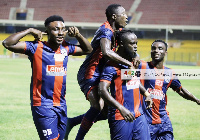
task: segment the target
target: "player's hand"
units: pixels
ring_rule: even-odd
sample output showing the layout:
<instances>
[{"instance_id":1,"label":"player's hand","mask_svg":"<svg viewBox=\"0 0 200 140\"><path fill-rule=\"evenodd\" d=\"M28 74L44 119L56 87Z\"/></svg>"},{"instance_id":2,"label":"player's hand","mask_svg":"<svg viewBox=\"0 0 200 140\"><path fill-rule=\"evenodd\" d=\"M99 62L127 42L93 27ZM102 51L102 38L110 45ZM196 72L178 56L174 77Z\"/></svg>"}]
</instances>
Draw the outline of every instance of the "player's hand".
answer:
<instances>
[{"instance_id":1,"label":"player's hand","mask_svg":"<svg viewBox=\"0 0 200 140\"><path fill-rule=\"evenodd\" d=\"M39 30L32 28L31 27L31 31L30 34L34 36L36 42L37 41L41 41L43 39L43 35L46 35L48 33L42 32Z\"/></svg>"},{"instance_id":2,"label":"player's hand","mask_svg":"<svg viewBox=\"0 0 200 140\"><path fill-rule=\"evenodd\" d=\"M198 98L196 102L199 106L200 104L200 100Z\"/></svg>"},{"instance_id":3,"label":"player's hand","mask_svg":"<svg viewBox=\"0 0 200 140\"><path fill-rule=\"evenodd\" d=\"M126 122L129 121L129 122L133 122L134 119L135 121L135 118L133 114L127 109L123 106L121 106L119 110L121 115L122 115Z\"/></svg>"},{"instance_id":4,"label":"player's hand","mask_svg":"<svg viewBox=\"0 0 200 140\"><path fill-rule=\"evenodd\" d=\"M130 71L131 70L134 70L135 68L131 62L131 66L129 66Z\"/></svg>"},{"instance_id":5,"label":"player's hand","mask_svg":"<svg viewBox=\"0 0 200 140\"><path fill-rule=\"evenodd\" d=\"M137 69L140 63L140 58L136 53L136 57L132 59L133 65L136 69Z\"/></svg>"},{"instance_id":6,"label":"player's hand","mask_svg":"<svg viewBox=\"0 0 200 140\"><path fill-rule=\"evenodd\" d=\"M68 31L68 35L71 37L76 37L79 33L79 31L77 27L73 26L74 27L69 27Z\"/></svg>"},{"instance_id":7,"label":"player's hand","mask_svg":"<svg viewBox=\"0 0 200 140\"><path fill-rule=\"evenodd\" d=\"M145 101L147 104L147 108L145 109L148 109L152 107L153 102L151 98L151 95L150 95L146 97Z\"/></svg>"}]
</instances>

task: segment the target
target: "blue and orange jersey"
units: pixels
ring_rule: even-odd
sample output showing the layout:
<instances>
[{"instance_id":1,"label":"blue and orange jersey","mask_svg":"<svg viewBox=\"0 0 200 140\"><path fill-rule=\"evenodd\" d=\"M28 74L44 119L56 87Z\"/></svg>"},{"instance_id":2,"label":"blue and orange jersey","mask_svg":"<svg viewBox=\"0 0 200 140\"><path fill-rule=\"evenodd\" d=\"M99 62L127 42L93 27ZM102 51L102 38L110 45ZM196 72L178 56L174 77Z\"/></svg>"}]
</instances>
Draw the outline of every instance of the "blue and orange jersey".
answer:
<instances>
[{"instance_id":1,"label":"blue and orange jersey","mask_svg":"<svg viewBox=\"0 0 200 140\"><path fill-rule=\"evenodd\" d=\"M31 105L36 106L59 106L66 105L65 97L66 91L66 82L68 55L75 53L76 49L76 46L68 43L64 41L62 45L56 50L52 50L50 46L47 42L33 42L27 41L26 43L25 52L24 52L29 58L31 62L32 72L31 82L30 89L30 93Z\"/></svg>"},{"instance_id":2,"label":"blue and orange jersey","mask_svg":"<svg viewBox=\"0 0 200 140\"><path fill-rule=\"evenodd\" d=\"M128 67L124 65L118 64L116 64L108 62L103 70L100 80L101 81L110 83L110 92L113 98L130 111L132 112L132 113L135 117L139 117L143 113L141 99L139 87L140 81L139 79L126 80L122 80L121 77L121 69L127 69ZM122 120L124 119L121 115L119 111L113 107L109 107L108 118L112 120Z\"/></svg>"},{"instance_id":3,"label":"blue and orange jersey","mask_svg":"<svg viewBox=\"0 0 200 140\"><path fill-rule=\"evenodd\" d=\"M163 118L166 118L165 115L169 115L169 113L166 109L167 103L167 91L169 87L173 89L175 91L181 88L181 84L177 77L175 79L175 75L173 71L173 70L167 67L163 66L163 68L162 70L165 75L165 76L159 78L147 79L141 79L141 82L151 95L152 101L153 99L153 104L151 109L146 109L147 106L145 102L145 97L143 97L143 101L144 113L146 115L148 123L157 124L161 123L165 121ZM147 70L154 70L156 74L156 72L157 68L153 66L154 65L150 62L146 62L142 61L139 66L139 69L145 69L146 71L146 73L148 73Z\"/></svg>"},{"instance_id":4,"label":"blue and orange jersey","mask_svg":"<svg viewBox=\"0 0 200 140\"><path fill-rule=\"evenodd\" d=\"M101 50L100 43L101 38L106 38L112 41L113 35L113 30L108 21L104 23L103 23L96 32L91 42L92 48L93 46L93 51L89 54L87 56L85 60L81 66L78 73L78 81L85 79L90 79L94 77L98 77L99 80L100 74L102 71L102 69L105 64L107 60L103 57Z\"/></svg>"}]
</instances>

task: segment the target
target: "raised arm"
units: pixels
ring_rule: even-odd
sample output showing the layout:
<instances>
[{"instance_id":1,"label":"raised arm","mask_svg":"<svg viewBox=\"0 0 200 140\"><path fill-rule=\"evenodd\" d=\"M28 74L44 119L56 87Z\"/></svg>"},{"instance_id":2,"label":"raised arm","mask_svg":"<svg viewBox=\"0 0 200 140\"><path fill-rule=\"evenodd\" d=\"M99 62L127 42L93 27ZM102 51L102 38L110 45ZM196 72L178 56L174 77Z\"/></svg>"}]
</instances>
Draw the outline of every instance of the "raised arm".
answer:
<instances>
[{"instance_id":1,"label":"raised arm","mask_svg":"<svg viewBox=\"0 0 200 140\"><path fill-rule=\"evenodd\" d=\"M196 102L199 106L200 104L200 100L197 98L186 89L182 87L177 91L176 91L179 95L188 100L189 100Z\"/></svg>"},{"instance_id":2,"label":"raised arm","mask_svg":"<svg viewBox=\"0 0 200 140\"><path fill-rule=\"evenodd\" d=\"M24 51L24 49L26 45L24 41L18 41L21 39L25 36L29 34L33 35L36 41L38 41L42 39L42 35L47 33L44 33L38 30L33 28L30 28L23 31L19 32L18 32L14 34L13 34L4 40L2 43L5 48L13 52L18 53L23 53Z\"/></svg>"},{"instance_id":3,"label":"raised arm","mask_svg":"<svg viewBox=\"0 0 200 140\"><path fill-rule=\"evenodd\" d=\"M91 53L93 49L90 43L86 38L81 35L77 27L73 26L75 27L69 27L68 34L70 37L75 37L78 41L80 45L80 47L78 47L75 54L73 55L83 55Z\"/></svg>"},{"instance_id":4,"label":"raised arm","mask_svg":"<svg viewBox=\"0 0 200 140\"><path fill-rule=\"evenodd\" d=\"M106 103L110 106L112 106L119 110L121 114L125 120L126 121L130 121L131 123L134 119L135 121L135 118L132 113L117 101L112 97L108 91L108 89L110 85L111 84L107 82L103 82L101 81L99 85L99 94Z\"/></svg>"},{"instance_id":5,"label":"raised arm","mask_svg":"<svg viewBox=\"0 0 200 140\"><path fill-rule=\"evenodd\" d=\"M100 41L101 50L104 57L115 62L125 65L132 69L134 68L132 63L129 61L123 58L113 51L111 49L111 42L110 40L106 38L102 38Z\"/></svg>"}]
</instances>

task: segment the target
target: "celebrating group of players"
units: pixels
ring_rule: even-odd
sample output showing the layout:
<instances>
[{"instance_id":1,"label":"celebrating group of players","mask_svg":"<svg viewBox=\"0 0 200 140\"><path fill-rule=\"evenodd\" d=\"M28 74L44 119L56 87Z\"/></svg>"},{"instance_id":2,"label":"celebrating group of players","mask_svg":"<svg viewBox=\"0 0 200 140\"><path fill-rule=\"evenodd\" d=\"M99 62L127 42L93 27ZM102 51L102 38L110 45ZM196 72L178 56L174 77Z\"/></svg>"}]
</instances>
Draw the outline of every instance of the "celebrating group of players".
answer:
<instances>
[{"instance_id":1,"label":"celebrating group of players","mask_svg":"<svg viewBox=\"0 0 200 140\"><path fill-rule=\"evenodd\" d=\"M31 107L33 119L39 136L41 140L60 140L67 139L70 131L76 124L81 124L75 140L82 140L91 127L93 123L102 120L108 119L110 130L110 135L112 140L130 140L134 139L143 140L156 140L160 139L173 140L173 131L171 122L167 110L166 112L167 97L166 93L169 86L180 95L186 99L193 101L200 105L200 100L193 96L189 91L182 87L180 81L174 77L171 70L163 65L164 59L167 52L167 44L161 40L155 40L151 46L151 55L152 61L148 62L140 61L137 52L137 37L132 30L121 30L126 26L128 19L124 8L118 4L112 4L107 7L106 12L107 21L101 25L95 34L91 43L84 37L80 33L76 27L70 27L66 30L63 18L57 15L50 16L45 21L46 32L42 32L36 29L32 28L13 34L3 41L4 47L16 53L23 53L27 55L31 63L32 71L31 84L30 89ZM77 77L80 87L86 98L90 103L90 109L84 114L71 118L67 118L67 109L65 97L66 91L66 78L68 55L84 55L87 54L86 58L78 72ZM170 71L171 76L152 79L139 79L137 76L135 79L125 80L121 80L121 70L124 69L135 69L154 70L162 69ZM65 40L66 34L77 39L80 45L71 44ZM35 41L20 41L20 39L29 34L34 35ZM40 41L44 34L48 35L48 41Z\"/></svg>"}]
</instances>

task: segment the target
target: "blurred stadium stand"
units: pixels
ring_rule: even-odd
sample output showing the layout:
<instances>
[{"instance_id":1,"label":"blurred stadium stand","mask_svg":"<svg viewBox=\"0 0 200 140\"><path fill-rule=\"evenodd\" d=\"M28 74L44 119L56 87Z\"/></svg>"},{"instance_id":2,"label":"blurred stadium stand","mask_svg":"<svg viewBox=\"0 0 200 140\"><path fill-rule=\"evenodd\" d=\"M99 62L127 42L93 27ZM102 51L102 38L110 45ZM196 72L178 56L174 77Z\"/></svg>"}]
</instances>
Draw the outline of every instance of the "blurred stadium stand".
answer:
<instances>
[{"instance_id":1,"label":"blurred stadium stand","mask_svg":"<svg viewBox=\"0 0 200 140\"><path fill-rule=\"evenodd\" d=\"M0 9L0 39L1 41L6 38L9 34L23 30L30 27L33 27L44 31L44 21L48 16L56 14L61 16L64 18L66 26L77 26L80 30L80 32L90 40L99 26L106 20L105 14L105 10L109 4L116 3L121 4L126 10L128 16L129 22L126 28L135 31L135 32L139 39L138 48L138 52L143 60L150 60L150 44L156 39L162 39L169 43L168 55L165 63L173 64L188 65L200 65L200 4L200 0L150 0L118 0L117 2L114 0L100 0L96 1L92 0L56 0L58 1L50 0L1 0L0 3L1 8ZM8 56L12 53L5 51L1 44L0 49L0 56ZM77 42L70 38L66 38L73 43ZM27 39L34 40L31 36Z\"/></svg>"}]
</instances>

